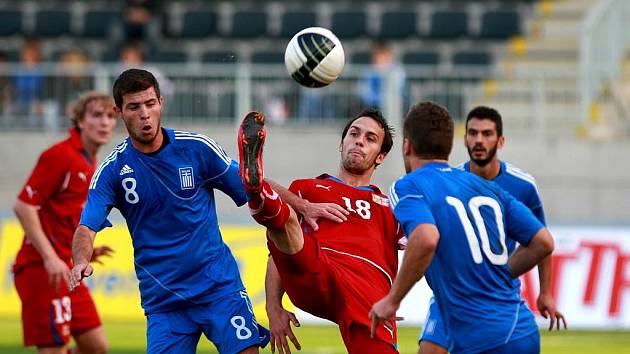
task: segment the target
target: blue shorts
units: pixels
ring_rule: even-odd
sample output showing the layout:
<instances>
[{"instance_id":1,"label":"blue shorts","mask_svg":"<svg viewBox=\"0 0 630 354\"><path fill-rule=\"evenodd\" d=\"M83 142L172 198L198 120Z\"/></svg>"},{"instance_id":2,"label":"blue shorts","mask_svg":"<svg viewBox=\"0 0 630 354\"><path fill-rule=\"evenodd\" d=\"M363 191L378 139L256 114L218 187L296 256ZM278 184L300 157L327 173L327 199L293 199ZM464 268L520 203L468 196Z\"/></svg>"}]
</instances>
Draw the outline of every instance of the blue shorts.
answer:
<instances>
[{"instance_id":1,"label":"blue shorts","mask_svg":"<svg viewBox=\"0 0 630 354\"><path fill-rule=\"evenodd\" d=\"M505 345L485 351L484 354L516 354L514 353L523 354L540 354L540 335L539 331L534 331L531 335L509 342Z\"/></svg>"},{"instance_id":2,"label":"blue shorts","mask_svg":"<svg viewBox=\"0 0 630 354\"><path fill-rule=\"evenodd\" d=\"M269 331L258 324L253 313L252 305L245 291L239 291L205 305L195 305L175 311L155 313L147 315L147 353L195 353L202 332L217 348L220 354L235 354L252 346L264 347L269 341Z\"/></svg>"},{"instance_id":3,"label":"blue shorts","mask_svg":"<svg viewBox=\"0 0 630 354\"><path fill-rule=\"evenodd\" d=\"M447 349L449 348L447 331L444 324L442 317L434 297L432 297L430 301L429 311L428 312L424 327L419 339L421 341L428 341Z\"/></svg>"}]
</instances>

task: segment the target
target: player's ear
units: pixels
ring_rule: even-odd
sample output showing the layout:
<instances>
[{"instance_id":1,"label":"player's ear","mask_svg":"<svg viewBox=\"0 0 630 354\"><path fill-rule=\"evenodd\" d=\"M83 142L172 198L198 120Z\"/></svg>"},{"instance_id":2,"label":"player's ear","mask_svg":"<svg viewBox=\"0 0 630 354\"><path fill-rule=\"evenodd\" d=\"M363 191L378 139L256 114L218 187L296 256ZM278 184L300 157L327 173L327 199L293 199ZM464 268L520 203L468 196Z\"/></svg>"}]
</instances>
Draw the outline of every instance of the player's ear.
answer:
<instances>
[{"instance_id":1,"label":"player's ear","mask_svg":"<svg viewBox=\"0 0 630 354\"><path fill-rule=\"evenodd\" d=\"M412 150L411 142L408 138L404 138L403 144L402 149L403 147L403 156L409 156L411 155L413 151Z\"/></svg>"},{"instance_id":2,"label":"player's ear","mask_svg":"<svg viewBox=\"0 0 630 354\"><path fill-rule=\"evenodd\" d=\"M339 152L342 152L343 140L341 141L340 142L338 149Z\"/></svg>"},{"instance_id":3,"label":"player's ear","mask_svg":"<svg viewBox=\"0 0 630 354\"><path fill-rule=\"evenodd\" d=\"M502 149L505 143L505 139L504 136L499 136L497 145L499 149Z\"/></svg>"},{"instance_id":4,"label":"player's ear","mask_svg":"<svg viewBox=\"0 0 630 354\"><path fill-rule=\"evenodd\" d=\"M120 116L122 112L121 108L117 107L119 106L114 105L113 107L114 113L118 116Z\"/></svg>"},{"instance_id":5,"label":"player's ear","mask_svg":"<svg viewBox=\"0 0 630 354\"><path fill-rule=\"evenodd\" d=\"M377 165L378 165L382 164L384 160L387 155L387 153L385 152L381 152L377 157L375 163Z\"/></svg>"}]
</instances>

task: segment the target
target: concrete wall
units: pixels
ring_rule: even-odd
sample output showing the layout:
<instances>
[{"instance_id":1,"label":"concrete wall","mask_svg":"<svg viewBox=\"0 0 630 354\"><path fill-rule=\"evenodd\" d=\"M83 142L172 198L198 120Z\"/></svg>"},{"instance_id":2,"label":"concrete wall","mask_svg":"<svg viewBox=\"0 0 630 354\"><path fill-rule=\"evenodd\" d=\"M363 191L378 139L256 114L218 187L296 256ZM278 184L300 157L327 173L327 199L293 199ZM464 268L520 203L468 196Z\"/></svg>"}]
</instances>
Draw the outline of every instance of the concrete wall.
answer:
<instances>
[{"instance_id":1,"label":"concrete wall","mask_svg":"<svg viewBox=\"0 0 630 354\"><path fill-rule=\"evenodd\" d=\"M589 142L569 139L556 139L522 136L511 136L508 130L505 148L500 153L501 157L535 176L545 204L548 220L552 223L617 223L630 224L630 141ZM293 179L317 175L325 172L333 174L338 170L340 127L328 127L302 128L270 127L265 153L266 176L286 185ZM40 152L49 145L65 135L48 135L41 133L0 133L0 215L8 216L16 195L30 172ZM374 182L384 190L404 173L400 150L399 135L391 154L377 170ZM233 158L237 159L236 140L236 127L215 127L202 126L178 128L207 134L223 146ZM249 222L248 211L236 209L227 198L219 197L219 214L226 220L238 222ZM468 158L460 135L456 140L451 160L452 164L459 164ZM108 146L101 150L101 159L119 142L124 138L123 130L120 126L119 132Z\"/></svg>"}]
</instances>

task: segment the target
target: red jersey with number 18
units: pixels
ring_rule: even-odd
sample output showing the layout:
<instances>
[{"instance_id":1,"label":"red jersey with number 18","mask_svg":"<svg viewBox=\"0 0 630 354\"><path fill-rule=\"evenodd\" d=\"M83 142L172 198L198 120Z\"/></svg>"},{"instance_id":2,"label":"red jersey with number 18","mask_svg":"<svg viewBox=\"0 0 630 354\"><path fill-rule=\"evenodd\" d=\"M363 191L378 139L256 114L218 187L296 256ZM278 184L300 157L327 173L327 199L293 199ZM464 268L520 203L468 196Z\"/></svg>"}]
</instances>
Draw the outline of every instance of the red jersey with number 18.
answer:
<instances>
[{"instance_id":1,"label":"red jersey with number 18","mask_svg":"<svg viewBox=\"0 0 630 354\"><path fill-rule=\"evenodd\" d=\"M350 213L346 222L338 223L324 219L318 220L319 230L315 232L306 223L302 223L303 231L317 239L321 250L326 252L327 257L343 260L346 264L350 262L357 267L368 267L376 269L386 277L390 285L397 271L398 261L397 251L402 234L390 208L388 198L376 186L354 187L347 184L335 177L325 174L313 179L302 179L294 181L288 190L313 203L336 203L347 209Z\"/></svg>"}]
</instances>

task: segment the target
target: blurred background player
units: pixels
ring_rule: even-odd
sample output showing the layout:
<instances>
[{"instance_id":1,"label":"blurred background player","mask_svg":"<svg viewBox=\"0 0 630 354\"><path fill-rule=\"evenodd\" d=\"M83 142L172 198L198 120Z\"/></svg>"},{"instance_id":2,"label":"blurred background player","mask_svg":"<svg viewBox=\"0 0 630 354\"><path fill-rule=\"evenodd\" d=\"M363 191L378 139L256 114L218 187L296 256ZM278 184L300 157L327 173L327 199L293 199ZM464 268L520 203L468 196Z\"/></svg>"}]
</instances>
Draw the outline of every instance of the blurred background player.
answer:
<instances>
[{"instance_id":1,"label":"blurred background player","mask_svg":"<svg viewBox=\"0 0 630 354\"><path fill-rule=\"evenodd\" d=\"M130 69L120 74L113 86L116 113L120 113L130 136L112 152L97 170L91 183L87 203L74 238L71 287L79 286L83 278L91 275L93 270L88 261L91 257L96 233L111 225L107 219L110 210L115 206L125 218L133 241L135 270L140 283L141 300L147 319L147 353L194 353L202 333L215 344L220 353L258 353L258 346L267 342L266 330L257 324L249 298L242 283L236 262L231 252L222 239L217 220L214 196L215 189L225 192L239 207L247 202L245 190L238 175L238 165L228 157L222 148L206 136L161 127L162 98L158 82L150 72L138 69Z\"/></svg>"},{"instance_id":2,"label":"blurred background player","mask_svg":"<svg viewBox=\"0 0 630 354\"><path fill-rule=\"evenodd\" d=\"M414 284L426 274L428 284L432 289L449 335L450 353L464 353L527 354L540 352L540 335L533 315L522 300L513 280L537 264L553 251L553 239L544 226L527 207L497 186L477 176L449 166L447 161L453 146L454 123L447 110L436 104L427 102L415 105L405 117L403 132L403 156L407 175L391 185L390 196L394 213L408 237L408 243L402 265L389 294L374 305L370 313L373 331L381 321L393 320L402 300ZM509 258L506 237L522 245Z\"/></svg>"},{"instance_id":3,"label":"blurred background player","mask_svg":"<svg viewBox=\"0 0 630 354\"><path fill-rule=\"evenodd\" d=\"M380 109L385 109L386 94L389 89L388 84L388 80L396 80L393 84L398 87L403 95L403 107L404 111L409 105L409 97L406 80L406 73L404 67L397 59L395 54L389 44L383 41L374 43L371 53L371 64L368 69L364 72L359 84L359 93L361 104L368 107L372 107Z\"/></svg>"},{"instance_id":4,"label":"blurred background player","mask_svg":"<svg viewBox=\"0 0 630 354\"><path fill-rule=\"evenodd\" d=\"M70 336L74 337L79 353L105 353L108 346L95 305L86 286L82 283L72 292L68 291L71 262L71 248L73 235L87 197L89 184L95 170L96 156L100 147L109 141L116 124L112 98L104 93L88 92L81 96L73 108L70 136L42 153L32 173L18 197L14 210L25 232L24 241L17 255L14 267L15 285L22 303L22 319L25 346L38 346L38 353L65 353ZM100 256L109 255L111 250L108 246L96 247L90 261L97 261Z\"/></svg>"},{"instance_id":5,"label":"blurred background player","mask_svg":"<svg viewBox=\"0 0 630 354\"><path fill-rule=\"evenodd\" d=\"M398 260L397 256L399 228L390 210L388 199L370 182L376 167L382 163L392 146L392 130L379 110L369 109L363 111L349 121L343 130L339 149L341 159L337 176L324 174L316 178L297 180L292 183L288 191L277 185L272 186L263 179L262 153L265 136L264 117L261 113L251 111L244 119L238 135L241 173L250 197L249 205L253 218L267 229L268 244L272 258L268 263L266 282L267 310L274 338L272 342L282 351L291 352L286 341L286 335L299 347L289 325L289 321L297 323L295 317L282 308L281 299L285 291L296 306L305 311L338 324L347 350L350 354L383 353L396 353L396 333L395 322L380 327L373 339L369 335L369 322L366 315L372 302L386 294L396 273ZM305 205L309 203L327 203L325 212L336 216L322 221L318 227L307 221ZM302 216L301 224L297 214Z\"/></svg>"},{"instance_id":6,"label":"blurred background player","mask_svg":"<svg viewBox=\"0 0 630 354\"><path fill-rule=\"evenodd\" d=\"M502 118L498 111L489 107L479 106L472 109L467 115L464 142L471 160L459 166L464 170L494 182L528 207L542 224L546 225L543 207L534 178L526 173L508 163L501 161L496 152L503 147L504 142ZM432 299L430 304L429 311L420 340L419 354L446 354L448 347L448 336L437 303ZM566 321L562 313L557 310L556 305L551 293L551 256L547 256L538 266L540 291L537 301L538 310L543 317L550 319L549 330L553 329L555 324L559 330L561 321L566 325ZM512 239L506 238L506 245L510 254L514 251L516 244ZM520 281L517 277L513 283L520 293Z\"/></svg>"}]
</instances>

